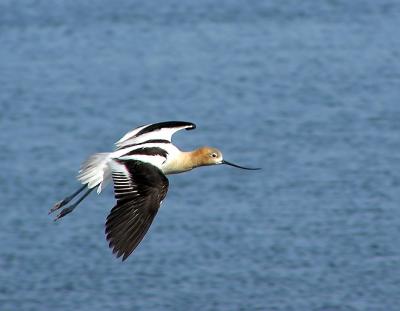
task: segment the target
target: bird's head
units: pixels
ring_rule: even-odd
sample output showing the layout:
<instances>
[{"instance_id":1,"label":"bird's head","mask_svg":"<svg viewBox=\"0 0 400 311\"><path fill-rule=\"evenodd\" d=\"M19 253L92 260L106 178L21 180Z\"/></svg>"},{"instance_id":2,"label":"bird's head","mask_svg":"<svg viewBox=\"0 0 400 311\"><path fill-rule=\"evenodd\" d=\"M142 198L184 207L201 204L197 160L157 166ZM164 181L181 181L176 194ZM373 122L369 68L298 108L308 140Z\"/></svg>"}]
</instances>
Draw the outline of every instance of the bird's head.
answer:
<instances>
[{"instance_id":1,"label":"bird's head","mask_svg":"<svg viewBox=\"0 0 400 311\"><path fill-rule=\"evenodd\" d=\"M207 147L209 146L205 147L202 147L196 150L196 155L198 166L204 166L215 165L224 164L232 166L243 169L252 170L257 170L260 168L251 168L240 166L236 164L227 161L223 159L223 157L222 153L219 149L212 147Z\"/></svg>"}]
</instances>

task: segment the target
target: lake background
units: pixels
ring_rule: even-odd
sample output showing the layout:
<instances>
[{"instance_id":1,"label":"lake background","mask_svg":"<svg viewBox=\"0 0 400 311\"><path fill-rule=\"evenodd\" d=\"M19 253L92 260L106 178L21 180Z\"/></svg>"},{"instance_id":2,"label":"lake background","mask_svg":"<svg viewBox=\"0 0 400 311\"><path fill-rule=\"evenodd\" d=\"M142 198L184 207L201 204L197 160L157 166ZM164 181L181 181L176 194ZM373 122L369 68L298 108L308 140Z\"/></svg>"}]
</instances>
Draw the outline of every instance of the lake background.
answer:
<instances>
[{"instance_id":1,"label":"lake background","mask_svg":"<svg viewBox=\"0 0 400 311\"><path fill-rule=\"evenodd\" d=\"M0 311L49 310L292 310L296 311L399 310L400 284L400 12L400 2L387 0L377 1L176 1L0 1L0 242ZM197 123L196 131L176 133L173 141L185 151L204 144L219 147L230 162L264 168L259 172L244 171L225 166L203 168L184 174L171 176L169 193L149 232L136 251L123 263L113 257L104 238L104 221L114 203L111 186L100 196L93 194L73 213L55 224L47 213L51 205L79 187L74 177L82 161L92 153L109 150L124 133L136 126L166 120L183 120Z\"/></svg>"}]
</instances>

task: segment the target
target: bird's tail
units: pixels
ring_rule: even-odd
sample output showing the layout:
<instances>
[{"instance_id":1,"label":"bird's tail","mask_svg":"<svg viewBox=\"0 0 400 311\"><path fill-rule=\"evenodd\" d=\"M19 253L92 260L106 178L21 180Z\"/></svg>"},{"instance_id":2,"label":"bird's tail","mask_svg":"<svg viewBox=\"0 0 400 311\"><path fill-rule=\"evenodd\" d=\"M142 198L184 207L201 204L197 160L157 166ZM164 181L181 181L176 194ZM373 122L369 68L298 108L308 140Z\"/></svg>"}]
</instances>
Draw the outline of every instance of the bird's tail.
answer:
<instances>
[{"instance_id":1,"label":"bird's tail","mask_svg":"<svg viewBox=\"0 0 400 311\"><path fill-rule=\"evenodd\" d=\"M89 157L82 165L77 178L82 184L87 184L88 188L90 189L98 186L97 193L100 193L106 182L110 179L111 175L111 171L109 167L110 157L110 153L96 153Z\"/></svg>"}]
</instances>

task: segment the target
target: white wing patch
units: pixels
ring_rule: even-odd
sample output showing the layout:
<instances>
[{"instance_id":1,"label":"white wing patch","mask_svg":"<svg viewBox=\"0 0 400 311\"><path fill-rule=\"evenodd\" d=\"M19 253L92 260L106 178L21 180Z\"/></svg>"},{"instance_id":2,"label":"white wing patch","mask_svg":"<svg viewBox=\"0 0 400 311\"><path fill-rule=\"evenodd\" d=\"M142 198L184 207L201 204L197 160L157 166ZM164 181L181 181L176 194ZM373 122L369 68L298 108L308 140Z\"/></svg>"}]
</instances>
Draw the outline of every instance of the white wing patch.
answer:
<instances>
[{"instance_id":1,"label":"white wing patch","mask_svg":"<svg viewBox=\"0 0 400 311\"><path fill-rule=\"evenodd\" d=\"M128 156L123 156L119 157L119 159L124 160L135 160L151 164L161 170L162 166L162 165L166 160L166 158L162 156L146 155L126 155Z\"/></svg>"},{"instance_id":2,"label":"white wing patch","mask_svg":"<svg viewBox=\"0 0 400 311\"><path fill-rule=\"evenodd\" d=\"M131 131L130 131L124 135L121 139L116 142L115 145L118 147L122 146L122 143L133 137L144 128L148 126L149 125L145 125L140 127L139 127Z\"/></svg>"}]
</instances>

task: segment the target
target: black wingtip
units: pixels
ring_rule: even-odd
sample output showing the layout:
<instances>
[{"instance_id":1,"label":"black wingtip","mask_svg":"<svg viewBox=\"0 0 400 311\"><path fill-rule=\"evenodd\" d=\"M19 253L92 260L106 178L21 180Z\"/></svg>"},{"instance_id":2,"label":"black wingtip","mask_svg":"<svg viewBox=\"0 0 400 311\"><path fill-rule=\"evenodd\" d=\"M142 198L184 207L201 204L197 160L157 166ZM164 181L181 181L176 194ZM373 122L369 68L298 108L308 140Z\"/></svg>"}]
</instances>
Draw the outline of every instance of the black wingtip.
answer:
<instances>
[{"instance_id":1,"label":"black wingtip","mask_svg":"<svg viewBox=\"0 0 400 311\"><path fill-rule=\"evenodd\" d=\"M190 123L189 121L190 127L187 127L186 130L191 130L196 129L196 125L194 123Z\"/></svg>"},{"instance_id":2,"label":"black wingtip","mask_svg":"<svg viewBox=\"0 0 400 311\"><path fill-rule=\"evenodd\" d=\"M172 126L174 127L185 126L186 128L186 130L192 130L196 128L196 124L192 123L193 122L181 121L168 121L163 123L168 124L174 125Z\"/></svg>"},{"instance_id":3,"label":"black wingtip","mask_svg":"<svg viewBox=\"0 0 400 311\"><path fill-rule=\"evenodd\" d=\"M146 133L165 128L169 128L186 127L187 130L190 130L196 128L196 126L194 123L183 121L166 121L164 122L154 123L149 125L145 127L136 134L135 137L139 136Z\"/></svg>"}]
</instances>

